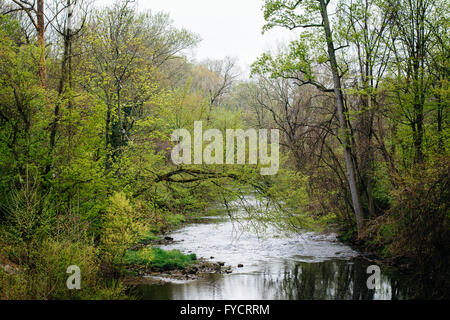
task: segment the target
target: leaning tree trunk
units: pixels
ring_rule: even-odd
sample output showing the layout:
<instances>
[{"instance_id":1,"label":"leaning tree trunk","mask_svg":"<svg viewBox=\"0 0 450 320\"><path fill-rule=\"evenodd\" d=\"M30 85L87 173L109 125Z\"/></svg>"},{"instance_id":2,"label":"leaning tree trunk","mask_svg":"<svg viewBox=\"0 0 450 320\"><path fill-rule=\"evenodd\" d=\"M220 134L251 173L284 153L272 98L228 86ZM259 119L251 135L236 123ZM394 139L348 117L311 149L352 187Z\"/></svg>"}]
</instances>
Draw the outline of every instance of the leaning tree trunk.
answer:
<instances>
[{"instance_id":1,"label":"leaning tree trunk","mask_svg":"<svg viewBox=\"0 0 450 320\"><path fill-rule=\"evenodd\" d=\"M357 186L355 169L352 157L351 141L345 115L344 114L344 100L341 88L341 82L335 52L330 24L327 11L327 4L324 0L320 0L321 12L325 34L326 35L327 47L332 71L334 90L336 97L338 119L339 119L341 133L343 136L345 160L350 191L352 198L352 202L356 220L358 232L358 237L360 237L364 225L362 208L361 207L360 197Z\"/></svg>"}]
</instances>

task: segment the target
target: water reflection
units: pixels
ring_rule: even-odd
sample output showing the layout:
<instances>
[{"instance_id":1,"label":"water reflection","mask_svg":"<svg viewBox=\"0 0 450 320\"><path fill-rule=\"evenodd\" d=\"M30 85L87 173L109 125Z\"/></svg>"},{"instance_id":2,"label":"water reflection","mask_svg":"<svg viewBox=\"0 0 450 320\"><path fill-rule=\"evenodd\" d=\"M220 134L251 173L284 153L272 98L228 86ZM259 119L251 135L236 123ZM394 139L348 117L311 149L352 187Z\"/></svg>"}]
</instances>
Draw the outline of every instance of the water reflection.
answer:
<instances>
[{"instance_id":1,"label":"water reflection","mask_svg":"<svg viewBox=\"0 0 450 320\"><path fill-rule=\"evenodd\" d=\"M368 275L366 273L368 262L360 259L351 260L337 260L315 263L297 262L286 260L267 263L257 272L232 274L228 275L209 275L200 280L179 284L151 285L138 287L136 292L142 299L163 300L240 300L242 299L255 300L343 300L406 299L405 291L400 288L399 283L393 276L382 275L380 290L368 290L366 283Z\"/></svg>"}]
</instances>

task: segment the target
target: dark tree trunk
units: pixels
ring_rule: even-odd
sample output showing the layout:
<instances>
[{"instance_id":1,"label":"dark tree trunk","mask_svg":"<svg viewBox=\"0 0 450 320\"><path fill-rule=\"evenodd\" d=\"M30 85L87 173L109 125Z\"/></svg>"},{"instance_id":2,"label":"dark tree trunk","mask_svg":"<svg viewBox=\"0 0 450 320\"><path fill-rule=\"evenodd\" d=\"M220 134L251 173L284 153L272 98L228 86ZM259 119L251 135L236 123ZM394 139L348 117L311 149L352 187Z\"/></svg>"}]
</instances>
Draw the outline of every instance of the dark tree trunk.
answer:
<instances>
[{"instance_id":1,"label":"dark tree trunk","mask_svg":"<svg viewBox=\"0 0 450 320\"><path fill-rule=\"evenodd\" d=\"M43 87L47 87L47 70L46 66L45 47L45 14L44 16L45 5L44 0L37 0L37 31L38 45L40 52L40 61L39 70L40 80Z\"/></svg>"}]
</instances>

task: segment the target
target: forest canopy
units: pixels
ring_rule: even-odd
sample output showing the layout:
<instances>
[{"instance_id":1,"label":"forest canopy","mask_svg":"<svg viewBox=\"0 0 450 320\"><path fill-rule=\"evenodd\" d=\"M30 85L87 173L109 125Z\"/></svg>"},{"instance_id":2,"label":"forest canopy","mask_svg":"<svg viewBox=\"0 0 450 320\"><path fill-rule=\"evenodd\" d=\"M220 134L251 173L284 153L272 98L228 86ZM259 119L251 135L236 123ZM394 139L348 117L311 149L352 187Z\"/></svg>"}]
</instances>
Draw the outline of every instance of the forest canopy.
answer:
<instances>
[{"instance_id":1,"label":"forest canopy","mask_svg":"<svg viewBox=\"0 0 450 320\"><path fill-rule=\"evenodd\" d=\"M396 263L413 260L415 268L434 268L439 276L435 280L448 282L450 249L449 178L449 4L447 0L299 0L261 0L265 22L263 32L280 27L298 34L295 40L276 50L262 54L251 66L251 77L245 80L234 57L196 61L185 55L202 41L198 34L176 27L168 14L141 10L133 0L117 0L105 7L88 0L0 0L0 266L11 265L18 269L12 276L0 268L0 299L125 298L125 290L120 275L132 247L150 235L161 233L192 217L204 215L213 205L238 201L247 208L245 196L251 193L261 201L262 210L248 210L247 218L257 222L257 229L269 223L288 231L336 229L341 238ZM173 164L171 157L173 131L182 128L193 132L195 121L202 121L204 129L219 129L225 137L227 129L277 129L280 133L280 168L275 176L261 176L261 165L198 165ZM81 291L65 290L66 269L70 261L77 261L86 280Z\"/></svg>"}]
</instances>

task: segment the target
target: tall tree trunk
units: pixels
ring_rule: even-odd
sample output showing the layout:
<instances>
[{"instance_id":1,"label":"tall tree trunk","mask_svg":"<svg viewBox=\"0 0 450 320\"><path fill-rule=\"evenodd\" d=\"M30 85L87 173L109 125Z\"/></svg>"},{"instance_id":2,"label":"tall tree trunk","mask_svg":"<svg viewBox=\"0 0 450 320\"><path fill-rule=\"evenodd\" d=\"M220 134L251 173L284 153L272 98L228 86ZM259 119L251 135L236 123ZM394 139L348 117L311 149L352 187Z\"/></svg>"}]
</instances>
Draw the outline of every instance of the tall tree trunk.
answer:
<instances>
[{"instance_id":1,"label":"tall tree trunk","mask_svg":"<svg viewBox=\"0 0 450 320\"><path fill-rule=\"evenodd\" d=\"M66 93L69 88L69 98L68 106L70 111L71 108L72 100L70 91L71 87L72 71L71 67L72 47L71 18L72 20L71 0L67 0L68 15L65 29L63 35L64 39L64 47L63 56L61 64L61 74L58 89L58 95L62 98ZM60 116L61 102L57 102L55 106L54 113L54 117L53 121L51 125L50 137L49 154L50 159L52 160L53 154L56 144L56 137L58 129L58 124ZM47 164L45 171L46 175L51 169L51 162ZM71 152L70 149L70 135L69 138L69 153Z\"/></svg>"},{"instance_id":2,"label":"tall tree trunk","mask_svg":"<svg viewBox=\"0 0 450 320\"><path fill-rule=\"evenodd\" d=\"M442 95L441 96L442 89L440 88L439 92L437 95L437 122L438 142L438 151L442 152L444 149L443 137L442 130L443 110ZM442 88L442 81L441 79L440 85Z\"/></svg>"},{"instance_id":3,"label":"tall tree trunk","mask_svg":"<svg viewBox=\"0 0 450 320\"><path fill-rule=\"evenodd\" d=\"M321 12L327 44L328 51L333 77L334 90L336 97L338 119L340 123L340 128L344 143L344 153L347 172L347 176L356 220L358 232L358 237L360 237L364 225L363 214L358 190L356 180L356 176L354 164L352 158L351 141L344 111L344 100L341 88L341 83L332 35L330 24L327 11L327 4L325 0L320 0Z\"/></svg>"},{"instance_id":4,"label":"tall tree trunk","mask_svg":"<svg viewBox=\"0 0 450 320\"><path fill-rule=\"evenodd\" d=\"M415 149L415 155L414 159L415 163L419 164L423 163L423 153L422 149L424 130L423 126L424 116L424 104L423 71L419 70L421 68L419 64L422 58L419 53L418 56L413 59L417 59L416 60L413 65L413 76L414 104L413 108L414 112L414 123L412 124L414 127L413 133L413 137Z\"/></svg>"},{"instance_id":5,"label":"tall tree trunk","mask_svg":"<svg viewBox=\"0 0 450 320\"><path fill-rule=\"evenodd\" d=\"M44 13L45 7L44 0L37 0L37 29L38 45L40 53L39 75L42 87L47 87L47 70L46 66L45 47L45 18Z\"/></svg>"}]
</instances>

